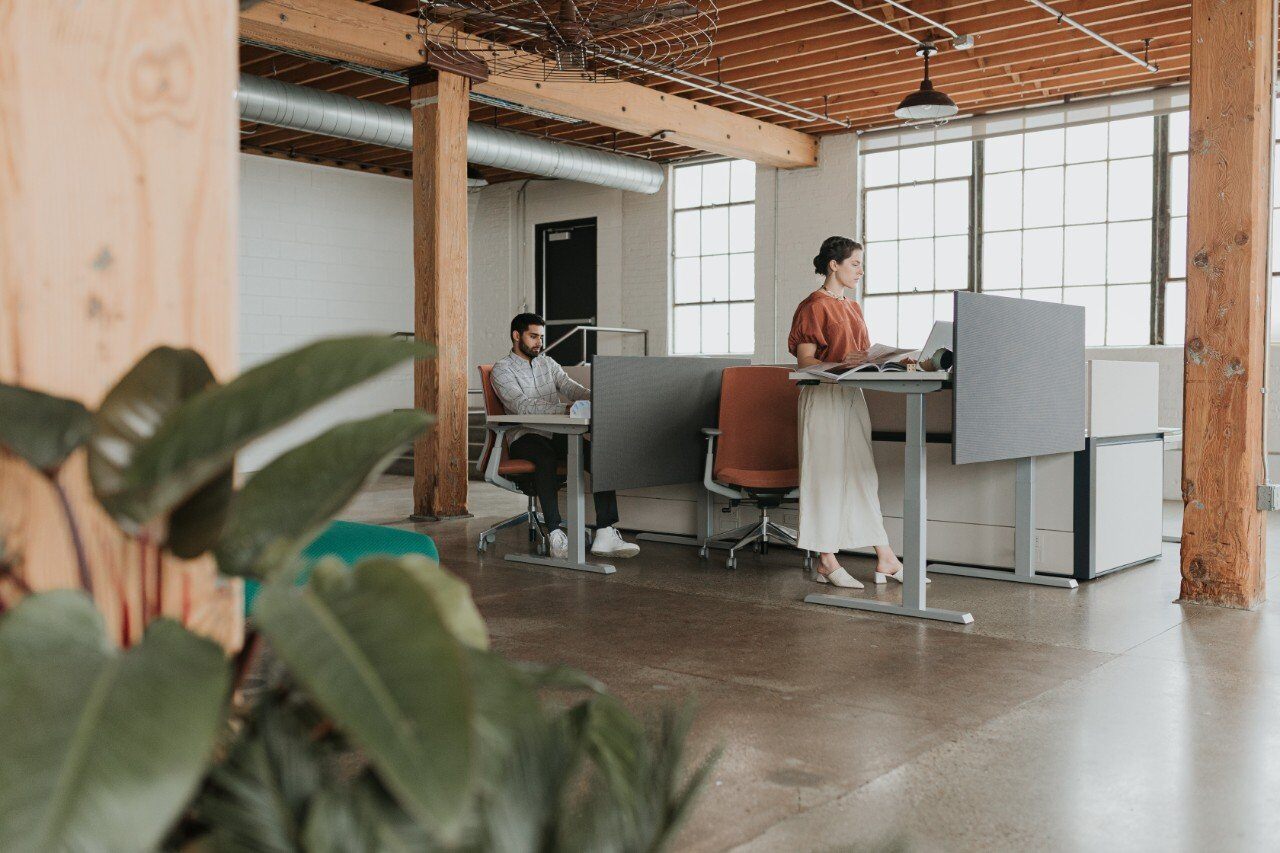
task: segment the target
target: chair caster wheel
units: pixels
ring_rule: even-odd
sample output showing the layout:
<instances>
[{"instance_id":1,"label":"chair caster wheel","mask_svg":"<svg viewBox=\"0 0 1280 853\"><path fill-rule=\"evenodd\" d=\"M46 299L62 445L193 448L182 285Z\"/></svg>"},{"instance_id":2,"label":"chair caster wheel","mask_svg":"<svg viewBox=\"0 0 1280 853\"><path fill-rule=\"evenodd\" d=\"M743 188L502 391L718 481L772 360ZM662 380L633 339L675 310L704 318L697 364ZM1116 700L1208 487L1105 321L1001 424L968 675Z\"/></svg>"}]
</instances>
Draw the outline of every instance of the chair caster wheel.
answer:
<instances>
[{"instance_id":1,"label":"chair caster wheel","mask_svg":"<svg viewBox=\"0 0 1280 853\"><path fill-rule=\"evenodd\" d=\"M699 549L699 558L703 560L709 559L709 549L705 546Z\"/></svg>"},{"instance_id":2,"label":"chair caster wheel","mask_svg":"<svg viewBox=\"0 0 1280 853\"><path fill-rule=\"evenodd\" d=\"M736 557L730 556L726 562L726 568L730 570L736 569L737 562Z\"/></svg>"}]
</instances>

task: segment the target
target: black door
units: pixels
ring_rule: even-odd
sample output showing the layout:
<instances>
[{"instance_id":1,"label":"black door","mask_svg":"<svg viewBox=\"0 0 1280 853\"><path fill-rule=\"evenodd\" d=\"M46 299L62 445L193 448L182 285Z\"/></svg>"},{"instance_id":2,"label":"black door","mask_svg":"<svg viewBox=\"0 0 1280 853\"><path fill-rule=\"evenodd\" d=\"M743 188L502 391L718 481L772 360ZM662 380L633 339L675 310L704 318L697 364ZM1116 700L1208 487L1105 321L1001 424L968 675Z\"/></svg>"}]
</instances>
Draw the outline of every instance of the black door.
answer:
<instances>
[{"instance_id":1,"label":"black door","mask_svg":"<svg viewBox=\"0 0 1280 853\"><path fill-rule=\"evenodd\" d=\"M546 335L548 347L579 325L596 325L597 297L597 263L596 220L593 218L536 225L536 309L547 321ZM595 333L579 333L555 347L548 354L562 365L575 365L589 360L595 352Z\"/></svg>"}]
</instances>

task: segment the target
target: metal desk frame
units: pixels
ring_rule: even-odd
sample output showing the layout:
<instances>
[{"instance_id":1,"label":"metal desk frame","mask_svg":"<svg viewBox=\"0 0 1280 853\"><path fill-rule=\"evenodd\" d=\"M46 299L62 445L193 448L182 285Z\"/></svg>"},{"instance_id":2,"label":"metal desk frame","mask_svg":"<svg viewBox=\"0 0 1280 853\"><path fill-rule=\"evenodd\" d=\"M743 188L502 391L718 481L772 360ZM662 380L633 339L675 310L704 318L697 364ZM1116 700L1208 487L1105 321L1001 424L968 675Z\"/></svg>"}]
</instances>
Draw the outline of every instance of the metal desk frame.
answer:
<instances>
[{"instance_id":1,"label":"metal desk frame","mask_svg":"<svg viewBox=\"0 0 1280 853\"><path fill-rule=\"evenodd\" d=\"M568 559L560 559L527 554L511 553L504 555L504 559L513 562L547 566L600 574L612 574L617 570L612 565L586 562L586 550L583 449L584 436L590 429L590 419L563 415L503 415L488 417L489 423L538 428L542 431L568 435L567 482L568 499L567 516Z\"/></svg>"},{"instance_id":2,"label":"metal desk frame","mask_svg":"<svg viewBox=\"0 0 1280 853\"><path fill-rule=\"evenodd\" d=\"M949 374L938 372L874 373L862 377L835 382L830 380L816 383L811 374L792 372L790 379L815 384L833 384L850 389L869 389L906 395L906 429L903 526L904 530L902 604L869 599L826 594L810 594L804 598L805 603L877 612L970 625L974 621L971 613L927 607L926 599L927 508L926 501L927 472L925 432L925 395L940 390L949 384Z\"/></svg>"}]
</instances>

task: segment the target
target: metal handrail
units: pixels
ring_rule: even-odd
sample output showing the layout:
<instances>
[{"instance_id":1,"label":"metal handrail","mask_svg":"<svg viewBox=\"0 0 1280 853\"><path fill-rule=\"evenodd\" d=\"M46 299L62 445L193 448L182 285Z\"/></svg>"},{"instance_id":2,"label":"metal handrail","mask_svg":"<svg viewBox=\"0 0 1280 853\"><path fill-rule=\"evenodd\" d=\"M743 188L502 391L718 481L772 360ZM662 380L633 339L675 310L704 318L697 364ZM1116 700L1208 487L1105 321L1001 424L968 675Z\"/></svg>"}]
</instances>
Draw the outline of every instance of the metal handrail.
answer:
<instances>
[{"instance_id":1,"label":"metal handrail","mask_svg":"<svg viewBox=\"0 0 1280 853\"><path fill-rule=\"evenodd\" d=\"M578 325L546 347L543 352L548 355L552 349L576 334L582 333L584 337L584 350L585 348L585 333L590 332L602 332L626 334L639 334L643 336L643 352L644 356L649 356L649 331L645 329L640 329L620 327L608 327L592 325ZM578 363L579 366L587 363L585 359Z\"/></svg>"}]
</instances>

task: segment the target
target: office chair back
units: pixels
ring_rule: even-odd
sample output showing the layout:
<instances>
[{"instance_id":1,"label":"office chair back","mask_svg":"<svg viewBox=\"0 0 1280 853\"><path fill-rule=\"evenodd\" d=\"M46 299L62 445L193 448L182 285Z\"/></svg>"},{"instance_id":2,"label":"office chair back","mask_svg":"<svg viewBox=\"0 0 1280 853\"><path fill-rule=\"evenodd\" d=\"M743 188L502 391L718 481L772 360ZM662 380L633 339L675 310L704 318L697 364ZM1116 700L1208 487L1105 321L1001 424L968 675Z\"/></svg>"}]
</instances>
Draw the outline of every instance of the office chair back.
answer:
<instances>
[{"instance_id":1,"label":"office chair back","mask_svg":"<svg viewBox=\"0 0 1280 853\"><path fill-rule=\"evenodd\" d=\"M486 416L497 416L507 414L506 410L492 385L491 376L493 364L483 364L478 366L480 375L485 407ZM493 433L489 433L488 439L485 443L483 452L478 462L478 470L482 473L486 471L492 454L498 441ZM505 440L499 450L503 455L500 464L507 463Z\"/></svg>"},{"instance_id":2,"label":"office chair back","mask_svg":"<svg viewBox=\"0 0 1280 853\"><path fill-rule=\"evenodd\" d=\"M767 482L771 488L775 479L777 488L793 488L798 484L783 482L782 472L794 472L799 467L797 430L799 387L788 378L791 368L766 366L726 367L722 375L718 426L722 433L717 442L713 472L716 481L735 482L746 478L762 488ZM771 472L774 476L743 478L744 472Z\"/></svg>"}]
</instances>

